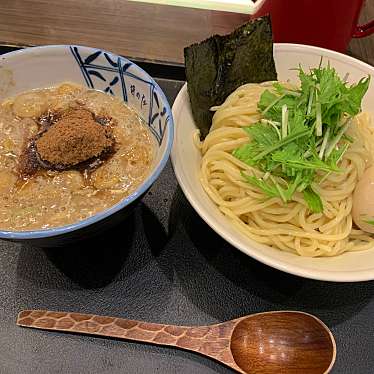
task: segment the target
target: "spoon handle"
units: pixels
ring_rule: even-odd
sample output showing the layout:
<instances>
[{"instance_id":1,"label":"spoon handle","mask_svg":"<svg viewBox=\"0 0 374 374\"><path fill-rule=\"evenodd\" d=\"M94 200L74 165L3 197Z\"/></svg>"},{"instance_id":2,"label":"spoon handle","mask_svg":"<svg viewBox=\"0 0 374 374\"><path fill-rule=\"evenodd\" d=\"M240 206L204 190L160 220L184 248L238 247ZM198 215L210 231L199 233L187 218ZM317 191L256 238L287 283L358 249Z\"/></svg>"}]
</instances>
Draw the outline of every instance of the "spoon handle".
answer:
<instances>
[{"instance_id":1,"label":"spoon handle","mask_svg":"<svg viewBox=\"0 0 374 374\"><path fill-rule=\"evenodd\" d=\"M17 325L25 327L48 330L88 334L129 340L167 346L172 346L199 353L220 361L229 366L236 369L237 367L230 351L230 339L234 328L238 320L231 321L209 326L187 327L144 322L114 317L102 316L90 314L36 310L24 310L19 313L17 320Z\"/></svg>"}]
</instances>

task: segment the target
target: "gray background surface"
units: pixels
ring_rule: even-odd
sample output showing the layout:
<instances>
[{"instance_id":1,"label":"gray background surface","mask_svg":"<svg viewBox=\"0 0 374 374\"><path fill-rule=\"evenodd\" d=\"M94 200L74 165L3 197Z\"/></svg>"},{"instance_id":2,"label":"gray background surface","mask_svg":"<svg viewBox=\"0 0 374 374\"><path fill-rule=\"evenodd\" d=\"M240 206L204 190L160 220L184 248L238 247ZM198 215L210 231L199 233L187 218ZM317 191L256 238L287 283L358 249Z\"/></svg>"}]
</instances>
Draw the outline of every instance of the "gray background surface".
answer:
<instances>
[{"instance_id":1,"label":"gray background surface","mask_svg":"<svg viewBox=\"0 0 374 374\"><path fill-rule=\"evenodd\" d=\"M232 247L212 231L195 212L186 199L178 186L169 162L161 176L131 215L116 228L96 239L65 248L41 249L0 241L0 374L104 373L175 373L228 374L232 371L206 358L187 352L116 340L19 328L15 324L17 313L23 309L45 309L94 313L156 322L189 325L214 323L261 311L295 309L312 313L321 318L333 331L337 344L337 362L332 372L338 374L372 374L374 370L374 282L343 284L312 281L285 274L256 262ZM160 80L172 103L181 83Z\"/></svg>"}]
</instances>

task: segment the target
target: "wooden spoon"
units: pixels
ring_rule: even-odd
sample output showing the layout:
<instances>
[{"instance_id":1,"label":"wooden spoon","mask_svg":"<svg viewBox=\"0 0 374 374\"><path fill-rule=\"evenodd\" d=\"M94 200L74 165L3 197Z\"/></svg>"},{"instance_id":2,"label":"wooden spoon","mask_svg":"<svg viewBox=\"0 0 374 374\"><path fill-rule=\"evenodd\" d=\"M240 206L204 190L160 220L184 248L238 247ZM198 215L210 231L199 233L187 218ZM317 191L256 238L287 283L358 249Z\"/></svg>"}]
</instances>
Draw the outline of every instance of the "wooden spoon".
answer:
<instances>
[{"instance_id":1,"label":"wooden spoon","mask_svg":"<svg viewBox=\"0 0 374 374\"><path fill-rule=\"evenodd\" d=\"M292 374L324 374L330 371L335 361L336 355L336 345L332 334L326 325L315 317L307 313L291 311L283 311L260 313L213 325L193 327L177 326L152 323L89 314L31 310L26 310L19 313L17 322L19 326L58 331L81 333L176 347L199 353L214 359L241 373L248 374L279 374L283 373Z\"/></svg>"}]
</instances>

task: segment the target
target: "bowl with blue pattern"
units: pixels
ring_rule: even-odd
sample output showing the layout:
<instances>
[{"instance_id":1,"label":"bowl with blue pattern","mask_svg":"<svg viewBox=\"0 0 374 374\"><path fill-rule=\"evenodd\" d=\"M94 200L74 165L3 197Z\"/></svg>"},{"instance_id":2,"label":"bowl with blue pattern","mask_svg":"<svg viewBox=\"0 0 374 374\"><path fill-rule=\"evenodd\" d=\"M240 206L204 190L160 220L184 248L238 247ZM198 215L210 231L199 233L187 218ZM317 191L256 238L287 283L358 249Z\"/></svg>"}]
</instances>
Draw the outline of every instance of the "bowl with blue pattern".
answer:
<instances>
[{"instance_id":1,"label":"bowl with blue pattern","mask_svg":"<svg viewBox=\"0 0 374 374\"><path fill-rule=\"evenodd\" d=\"M54 45L28 48L5 54L0 57L0 100L16 95L22 92L38 88L46 88L57 85L65 81L76 83L91 89L95 89L120 98L130 107L135 110L148 126L155 139L157 145L156 158L152 169L148 176L134 192L115 205L86 219L64 226L40 230L26 231L8 231L0 230L0 239L25 242L41 246L54 246L63 245L75 240L82 239L116 224L124 218L135 204L146 192L159 176L165 166L170 154L173 138L174 127L172 113L166 97L159 85L142 69L133 62L125 58L100 49L74 45Z\"/></svg>"}]
</instances>

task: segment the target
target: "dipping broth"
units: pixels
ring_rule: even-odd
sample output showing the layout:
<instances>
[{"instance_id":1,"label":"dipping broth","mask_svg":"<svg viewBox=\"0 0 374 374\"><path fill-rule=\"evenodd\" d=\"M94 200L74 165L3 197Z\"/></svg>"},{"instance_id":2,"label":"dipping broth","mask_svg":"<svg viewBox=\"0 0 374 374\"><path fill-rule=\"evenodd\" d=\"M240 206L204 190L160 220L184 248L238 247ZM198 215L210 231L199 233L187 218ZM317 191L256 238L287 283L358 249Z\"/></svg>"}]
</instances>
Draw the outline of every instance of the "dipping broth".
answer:
<instances>
[{"instance_id":1,"label":"dipping broth","mask_svg":"<svg viewBox=\"0 0 374 374\"><path fill-rule=\"evenodd\" d=\"M155 139L146 125L137 114L119 99L99 91L89 89L70 83L63 83L59 86L46 89L33 90L5 100L0 105L0 230L21 231L51 228L71 224L89 217L114 205L137 189L149 174L154 161L156 149ZM52 117L57 113L62 113L77 110L90 112L97 122L109 127L115 142L113 152L104 156L63 169L45 166L39 167L32 173L24 174L20 166L30 140L42 133L43 118ZM49 127L58 126L52 123Z\"/></svg>"}]
</instances>

